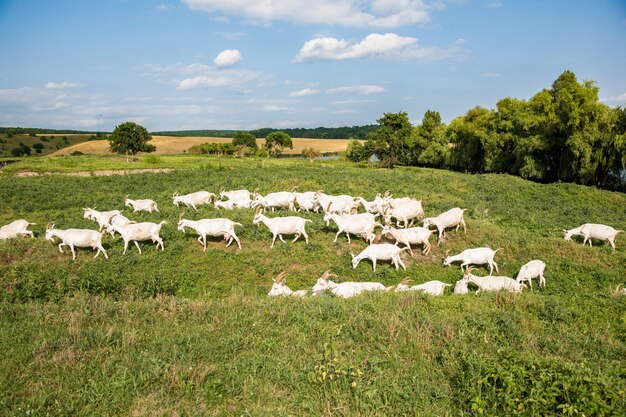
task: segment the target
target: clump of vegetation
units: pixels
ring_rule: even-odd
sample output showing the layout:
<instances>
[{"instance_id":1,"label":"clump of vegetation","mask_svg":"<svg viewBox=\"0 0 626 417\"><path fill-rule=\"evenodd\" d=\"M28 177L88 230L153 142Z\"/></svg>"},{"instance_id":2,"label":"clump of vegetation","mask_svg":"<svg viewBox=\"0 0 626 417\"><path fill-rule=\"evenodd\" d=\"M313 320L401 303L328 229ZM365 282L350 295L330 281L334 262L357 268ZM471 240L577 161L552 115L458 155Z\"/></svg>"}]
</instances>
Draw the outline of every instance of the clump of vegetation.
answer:
<instances>
[{"instance_id":1,"label":"clump of vegetation","mask_svg":"<svg viewBox=\"0 0 626 417\"><path fill-rule=\"evenodd\" d=\"M236 150L235 146L231 143L205 143L193 146L188 149L188 153L193 154L200 154L221 156L226 155L233 155Z\"/></svg>"},{"instance_id":2,"label":"clump of vegetation","mask_svg":"<svg viewBox=\"0 0 626 417\"><path fill-rule=\"evenodd\" d=\"M144 127L133 122L126 122L117 126L109 137L110 149L113 152L120 154L124 154L128 157L130 155L134 155L140 152L152 152L156 150L155 146L148 143L152 138Z\"/></svg>"},{"instance_id":3,"label":"clump of vegetation","mask_svg":"<svg viewBox=\"0 0 626 417\"><path fill-rule=\"evenodd\" d=\"M146 155L143 157L143 161L146 163L154 165L160 164L162 163L162 159L159 156L155 155Z\"/></svg>"}]
</instances>

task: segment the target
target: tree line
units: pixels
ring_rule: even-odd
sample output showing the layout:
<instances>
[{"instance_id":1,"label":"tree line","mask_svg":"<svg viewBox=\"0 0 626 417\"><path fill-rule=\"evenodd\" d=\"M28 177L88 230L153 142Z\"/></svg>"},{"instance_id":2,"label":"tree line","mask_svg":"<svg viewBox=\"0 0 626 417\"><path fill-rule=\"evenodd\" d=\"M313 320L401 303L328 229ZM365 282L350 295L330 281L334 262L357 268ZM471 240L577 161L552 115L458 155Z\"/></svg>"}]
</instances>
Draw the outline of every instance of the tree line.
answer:
<instances>
[{"instance_id":1,"label":"tree line","mask_svg":"<svg viewBox=\"0 0 626 417\"><path fill-rule=\"evenodd\" d=\"M476 107L445 125L437 111L428 110L419 125L413 127L406 112L386 113L377 121L379 125L367 138L366 142L352 141L348 147L347 158L353 161L365 161L376 155L382 167L392 167L396 165L424 166L450 169L473 173L497 172L506 173L541 182L565 181L617 190L626 190L626 108L613 108L599 101L599 89L594 81L579 82L573 72L565 71L554 82L550 88L542 90L529 99L504 98L498 102L495 109Z\"/></svg>"},{"instance_id":2,"label":"tree line","mask_svg":"<svg viewBox=\"0 0 626 417\"><path fill-rule=\"evenodd\" d=\"M256 138L266 138L270 133L283 132L287 134L291 137L300 138L333 139L344 139L348 138L361 139L366 139L367 135L376 129L377 125L367 125L363 126L356 126L348 127L348 126L333 128L324 127L308 128L289 128L285 129L263 128L247 131ZM231 138L239 131L235 130L187 130L183 131L170 131L152 132L152 135L173 136L202 137L218 137Z\"/></svg>"}]
</instances>

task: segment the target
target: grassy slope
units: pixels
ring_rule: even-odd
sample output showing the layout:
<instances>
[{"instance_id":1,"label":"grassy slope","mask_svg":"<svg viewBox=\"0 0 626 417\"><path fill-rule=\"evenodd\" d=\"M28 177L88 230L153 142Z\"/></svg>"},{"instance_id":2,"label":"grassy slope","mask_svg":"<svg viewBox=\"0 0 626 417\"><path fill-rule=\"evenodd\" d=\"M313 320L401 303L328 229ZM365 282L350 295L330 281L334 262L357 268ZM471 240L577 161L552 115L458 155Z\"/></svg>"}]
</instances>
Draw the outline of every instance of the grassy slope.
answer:
<instances>
[{"instance_id":1,"label":"grassy slope","mask_svg":"<svg viewBox=\"0 0 626 417\"><path fill-rule=\"evenodd\" d=\"M38 238L0 242L0 342L4 354L0 370L0 414L21 415L28 409L54 415L136 415L180 413L218 415L418 415L503 414L548 415L561 414L618 415L625 408L626 297L614 298L610 291L626 277L626 237L619 235L615 253L606 244L591 248L563 240L561 231L591 220L626 230L626 195L567 184L539 185L506 175L470 175L427 169L376 170L331 162L224 160L202 158L202 168L162 174L145 174L123 177L54 177L18 178L0 175L0 225L20 216L37 223ZM227 249L216 239L203 254L194 236L176 231L174 223L180 210L171 205L171 192L259 187L262 193L290 188L296 184L303 190L323 188L327 192L371 196L380 190L422 198L427 216L455 206L467 207L468 235L452 232L448 241L429 256L407 261L408 273L417 283L435 279L453 283L460 275L458 268L441 268L442 253L487 244L506 248L496 257L503 274L512 275L528 260L541 257L547 264L548 288L513 296L506 294L430 297L413 294L373 294L351 299L267 299L270 278L287 269L290 288L309 288L323 271L331 267L344 280L376 280L392 286L406 274L383 264L375 274L367 262L351 270L348 253L366 247L361 241L331 243L335 231L325 228L319 215L309 214L311 243L279 244L270 251L268 230L251 226L252 210L233 211L226 215L245 225L238 231L244 250ZM81 249L76 262L41 238L44 223L55 219L58 228L95 226L82 218L80 207L119 208L125 194L156 199L163 213L133 215L138 219L171 221L163 229L166 251L159 254L147 243L143 257L133 250L124 257L119 239L105 239L110 262ZM111 160L82 157L68 170L87 170ZM198 159L164 156L159 166L195 165ZM225 214L204 206L190 218L221 216ZM324 369L327 379L319 383Z\"/></svg>"},{"instance_id":2,"label":"grassy slope","mask_svg":"<svg viewBox=\"0 0 626 417\"><path fill-rule=\"evenodd\" d=\"M35 136L31 136L27 134L15 134L12 138L8 138L6 134L0 134L1 143L0 144L0 157L12 157L11 150L16 147L21 143L31 148L31 155L36 156L42 156L50 154L62 148L84 143L88 143L89 139L93 134L42 134ZM39 143L44 146L41 153L38 155L32 145ZM67 138L67 144L65 144L63 138ZM46 140L42 140L44 136Z\"/></svg>"}]
</instances>

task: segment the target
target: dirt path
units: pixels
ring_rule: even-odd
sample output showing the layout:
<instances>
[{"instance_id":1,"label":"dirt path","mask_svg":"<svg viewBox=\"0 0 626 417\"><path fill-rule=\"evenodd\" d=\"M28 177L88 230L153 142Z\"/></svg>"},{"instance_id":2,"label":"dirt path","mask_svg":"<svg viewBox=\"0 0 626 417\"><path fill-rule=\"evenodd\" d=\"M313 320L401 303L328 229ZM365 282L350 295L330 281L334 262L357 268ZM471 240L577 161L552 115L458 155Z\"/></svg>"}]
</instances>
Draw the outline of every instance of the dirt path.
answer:
<instances>
[{"instance_id":1,"label":"dirt path","mask_svg":"<svg viewBox=\"0 0 626 417\"><path fill-rule=\"evenodd\" d=\"M171 168L152 168L150 169L140 169L118 170L106 170L84 171L66 173L58 172L41 172L25 171L17 172L14 176L21 177L29 177L47 175L49 175L82 176L80 177L97 176L124 175L146 173L150 173L171 172L175 170Z\"/></svg>"}]
</instances>

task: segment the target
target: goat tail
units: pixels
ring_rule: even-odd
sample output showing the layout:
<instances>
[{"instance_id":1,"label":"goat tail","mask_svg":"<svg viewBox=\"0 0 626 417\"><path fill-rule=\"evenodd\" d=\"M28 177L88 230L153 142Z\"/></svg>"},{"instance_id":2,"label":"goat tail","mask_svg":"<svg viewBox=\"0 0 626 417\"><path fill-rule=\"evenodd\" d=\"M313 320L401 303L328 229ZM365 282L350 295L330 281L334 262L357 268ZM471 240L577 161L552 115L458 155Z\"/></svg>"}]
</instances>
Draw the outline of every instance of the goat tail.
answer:
<instances>
[{"instance_id":1,"label":"goat tail","mask_svg":"<svg viewBox=\"0 0 626 417\"><path fill-rule=\"evenodd\" d=\"M617 230L616 233L616 235L620 233L624 233L626 231L622 230ZM30 223L33 224L35 223Z\"/></svg>"},{"instance_id":2,"label":"goat tail","mask_svg":"<svg viewBox=\"0 0 626 417\"><path fill-rule=\"evenodd\" d=\"M503 250L503 248L499 248L495 250L494 249L494 254L501 250Z\"/></svg>"},{"instance_id":3,"label":"goat tail","mask_svg":"<svg viewBox=\"0 0 626 417\"><path fill-rule=\"evenodd\" d=\"M168 222L164 220L165 221L161 221L158 225L159 227L163 227L161 226L168 223Z\"/></svg>"},{"instance_id":4,"label":"goat tail","mask_svg":"<svg viewBox=\"0 0 626 417\"><path fill-rule=\"evenodd\" d=\"M311 222L312 224L313 221L309 219L305 219L305 224L307 222Z\"/></svg>"},{"instance_id":5,"label":"goat tail","mask_svg":"<svg viewBox=\"0 0 626 417\"><path fill-rule=\"evenodd\" d=\"M37 223L32 223L28 222L29 225L37 225Z\"/></svg>"}]
</instances>

